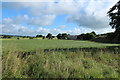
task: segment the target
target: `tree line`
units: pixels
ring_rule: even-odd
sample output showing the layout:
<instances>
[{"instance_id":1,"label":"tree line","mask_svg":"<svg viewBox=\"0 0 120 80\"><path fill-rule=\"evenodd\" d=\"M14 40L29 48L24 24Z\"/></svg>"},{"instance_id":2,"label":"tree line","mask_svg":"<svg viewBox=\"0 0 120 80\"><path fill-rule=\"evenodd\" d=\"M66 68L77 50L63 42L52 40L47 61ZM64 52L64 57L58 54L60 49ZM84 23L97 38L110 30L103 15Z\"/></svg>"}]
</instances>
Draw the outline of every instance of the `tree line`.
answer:
<instances>
[{"instance_id":1,"label":"tree line","mask_svg":"<svg viewBox=\"0 0 120 80\"><path fill-rule=\"evenodd\" d=\"M60 39L68 39L68 35L71 35L67 33L60 33L55 36L54 36L50 33L49 32L46 36L39 34L34 37L28 36L18 36L6 35L2 35L2 38L6 38L17 37L28 38L31 39L35 38L39 38L46 39L44 38L51 39L55 38ZM96 37L96 33L94 32L90 32L92 33L88 33L84 34L84 33L79 35L78 34L76 39L83 40L88 40L92 39ZM18 39L20 38L16 38Z\"/></svg>"}]
</instances>

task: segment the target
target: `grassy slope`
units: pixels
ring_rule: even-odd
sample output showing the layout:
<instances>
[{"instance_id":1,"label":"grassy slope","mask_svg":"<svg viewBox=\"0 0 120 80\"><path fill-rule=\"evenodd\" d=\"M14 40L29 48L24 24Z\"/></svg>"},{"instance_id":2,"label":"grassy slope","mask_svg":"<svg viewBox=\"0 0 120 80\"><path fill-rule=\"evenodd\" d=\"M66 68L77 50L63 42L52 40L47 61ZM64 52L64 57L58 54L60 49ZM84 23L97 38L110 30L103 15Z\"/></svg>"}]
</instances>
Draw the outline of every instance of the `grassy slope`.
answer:
<instances>
[{"instance_id":1,"label":"grassy slope","mask_svg":"<svg viewBox=\"0 0 120 80\"><path fill-rule=\"evenodd\" d=\"M39 49L45 49L60 48L76 48L91 47L99 47L114 46L118 46L118 44L109 44L99 43L87 41L72 40L46 40L32 39L31 40L27 39L21 39L19 40L14 39L10 40L2 40L2 48L4 51L9 50L19 50L20 52L20 50L24 51L22 50L27 51L25 50L29 51Z\"/></svg>"}]
</instances>

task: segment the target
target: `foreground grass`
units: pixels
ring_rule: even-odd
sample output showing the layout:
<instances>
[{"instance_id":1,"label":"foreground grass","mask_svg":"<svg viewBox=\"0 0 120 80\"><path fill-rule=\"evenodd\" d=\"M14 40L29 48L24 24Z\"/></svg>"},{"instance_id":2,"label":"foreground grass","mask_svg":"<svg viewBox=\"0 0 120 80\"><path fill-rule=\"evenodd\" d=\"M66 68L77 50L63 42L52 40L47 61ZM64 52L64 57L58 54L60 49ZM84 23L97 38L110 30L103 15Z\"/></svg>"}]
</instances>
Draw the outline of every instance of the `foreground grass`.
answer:
<instances>
[{"instance_id":1,"label":"foreground grass","mask_svg":"<svg viewBox=\"0 0 120 80\"><path fill-rule=\"evenodd\" d=\"M118 64L119 58L119 54L114 52L109 51L105 51L101 50L96 53L97 52L85 51L77 51L73 52L69 51L65 52L48 52L46 53L39 49L34 53L31 53L27 55L24 55L25 52L19 52L9 51L7 55L2 57L3 69L3 75L2 73L3 78L14 78L12 77L19 78L118 78L118 72L119 72L118 68L119 68Z\"/></svg>"}]
</instances>

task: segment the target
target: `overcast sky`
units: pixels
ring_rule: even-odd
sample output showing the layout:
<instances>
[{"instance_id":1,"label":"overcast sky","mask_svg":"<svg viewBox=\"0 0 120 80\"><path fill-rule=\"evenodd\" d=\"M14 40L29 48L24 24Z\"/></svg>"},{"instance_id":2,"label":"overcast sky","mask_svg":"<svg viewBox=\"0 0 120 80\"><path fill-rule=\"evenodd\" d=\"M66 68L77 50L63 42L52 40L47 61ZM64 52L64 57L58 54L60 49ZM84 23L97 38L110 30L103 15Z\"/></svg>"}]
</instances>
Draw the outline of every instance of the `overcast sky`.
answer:
<instances>
[{"instance_id":1,"label":"overcast sky","mask_svg":"<svg viewBox=\"0 0 120 80\"><path fill-rule=\"evenodd\" d=\"M94 31L99 34L104 33L111 32L115 31L109 26L109 18L107 15L107 11L119 0L30 0L32 1L26 0L4 0L4 2L2 2L2 24L0 24L2 28L2 34L6 34L23 35L34 35L39 34L46 35L47 33L51 33L55 35L59 33L65 33L65 32L73 35L78 34L85 33L89 32Z\"/></svg>"}]
</instances>

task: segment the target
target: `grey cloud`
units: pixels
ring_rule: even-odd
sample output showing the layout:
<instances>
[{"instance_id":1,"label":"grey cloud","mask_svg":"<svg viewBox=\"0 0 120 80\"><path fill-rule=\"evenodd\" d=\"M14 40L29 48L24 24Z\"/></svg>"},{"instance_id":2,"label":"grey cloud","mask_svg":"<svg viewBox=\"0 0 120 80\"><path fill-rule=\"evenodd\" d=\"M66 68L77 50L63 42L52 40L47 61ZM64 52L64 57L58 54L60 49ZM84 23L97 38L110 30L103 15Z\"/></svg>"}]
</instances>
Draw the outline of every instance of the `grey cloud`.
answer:
<instances>
[{"instance_id":1,"label":"grey cloud","mask_svg":"<svg viewBox=\"0 0 120 80\"><path fill-rule=\"evenodd\" d=\"M104 28L110 26L108 24L109 22L106 18L106 17L102 19L97 19L97 17L90 15L92 16L82 15L76 15L78 16L74 15L76 16L71 16L67 18L68 23L69 22L72 22L78 24L80 26L81 26L93 29L99 29Z\"/></svg>"}]
</instances>

